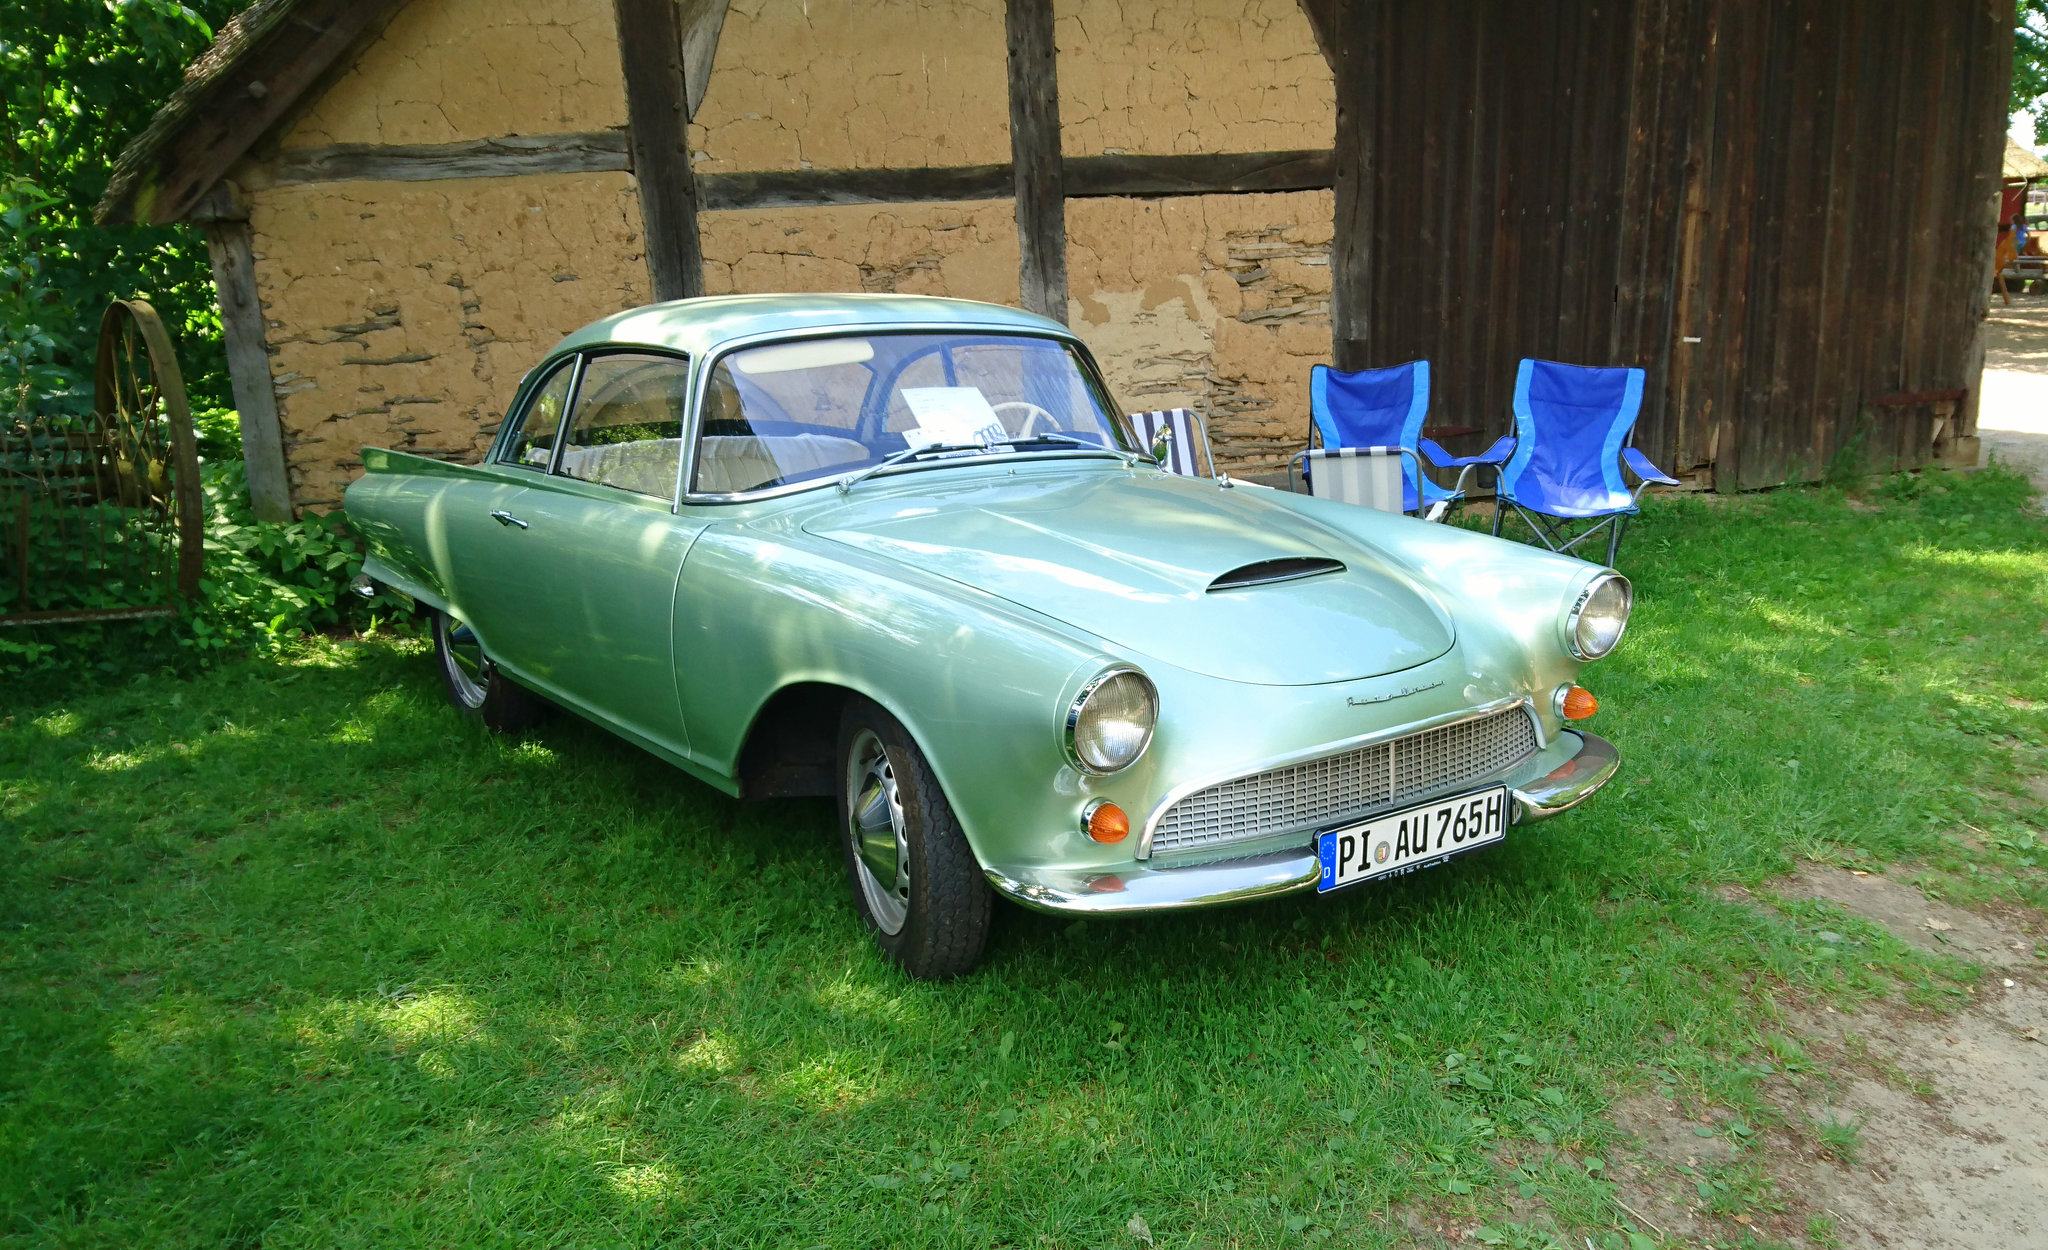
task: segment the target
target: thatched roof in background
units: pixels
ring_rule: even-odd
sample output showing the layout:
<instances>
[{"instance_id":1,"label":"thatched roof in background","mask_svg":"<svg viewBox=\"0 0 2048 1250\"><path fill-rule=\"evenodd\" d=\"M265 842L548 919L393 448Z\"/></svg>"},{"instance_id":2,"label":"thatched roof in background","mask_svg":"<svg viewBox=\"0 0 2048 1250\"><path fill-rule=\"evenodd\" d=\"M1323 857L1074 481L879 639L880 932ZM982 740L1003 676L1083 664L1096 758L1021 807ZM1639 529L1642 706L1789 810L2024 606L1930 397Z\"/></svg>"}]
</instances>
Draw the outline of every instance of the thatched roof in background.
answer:
<instances>
[{"instance_id":1,"label":"thatched roof in background","mask_svg":"<svg viewBox=\"0 0 2048 1250\"><path fill-rule=\"evenodd\" d=\"M2003 176L2006 181L2017 181L2041 179L2048 179L2048 162L2019 144L2008 135L2006 142L2003 166Z\"/></svg>"}]
</instances>

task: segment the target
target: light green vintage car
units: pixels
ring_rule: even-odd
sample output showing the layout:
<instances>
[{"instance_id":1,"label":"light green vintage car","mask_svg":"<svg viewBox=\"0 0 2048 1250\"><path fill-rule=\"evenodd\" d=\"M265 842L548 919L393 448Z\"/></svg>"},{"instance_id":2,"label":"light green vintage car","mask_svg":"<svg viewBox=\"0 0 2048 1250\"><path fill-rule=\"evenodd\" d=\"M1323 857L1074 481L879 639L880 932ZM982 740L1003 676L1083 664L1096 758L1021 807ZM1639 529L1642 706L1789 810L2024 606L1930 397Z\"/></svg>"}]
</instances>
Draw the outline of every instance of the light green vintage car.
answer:
<instances>
[{"instance_id":1,"label":"light green vintage car","mask_svg":"<svg viewBox=\"0 0 2048 1250\"><path fill-rule=\"evenodd\" d=\"M552 704L573 710L732 796L836 795L840 838L857 908L886 954L920 978L959 975L980 959L998 893L1031 908L1084 915L1154 912L1349 885L1442 862L1580 802L1612 777L1618 758L1607 742L1569 726L1592 702L1575 678L1620 641L1631 605L1628 583L1613 571L1450 527L1241 482L1170 475L1137 447L1084 344L1058 323L998 306L913 296L758 296L691 300L627 311L572 334L526 377L484 463L467 466L372 449L345 505L370 550L365 576L434 610L438 660L453 704L497 730L521 729Z\"/></svg>"}]
</instances>

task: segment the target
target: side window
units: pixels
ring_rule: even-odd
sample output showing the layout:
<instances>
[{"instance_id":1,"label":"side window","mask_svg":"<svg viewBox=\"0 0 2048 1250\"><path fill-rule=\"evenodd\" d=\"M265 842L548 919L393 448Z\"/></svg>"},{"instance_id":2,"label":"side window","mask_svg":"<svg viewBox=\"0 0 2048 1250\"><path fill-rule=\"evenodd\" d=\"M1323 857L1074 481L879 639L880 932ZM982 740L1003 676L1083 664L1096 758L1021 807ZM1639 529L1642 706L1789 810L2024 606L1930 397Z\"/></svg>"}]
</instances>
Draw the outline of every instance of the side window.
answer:
<instances>
[{"instance_id":1,"label":"side window","mask_svg":"<svg viewBox=\"0 0 2048 1250\"><path fill-rule=\"evenodd\" d=\"M575 359L571 357L558 365L544 383L532 395L524 410L515 419L519 422L500 461L545 472L570 398L570 388L574 378Z\"/></svg>"},{"instance_id":2,"label":"side window","mask_svg":"<svg viewBox=\"0 0 2048 1250\"><path fill-rule=\"evenodd\" d=\"M688 375L688 363L675 357L638 354L611 354L589 358L571 423L565 435L557 472L566 476L672 501L680 466L682 422Z\"/></svg>"}]
</instances>

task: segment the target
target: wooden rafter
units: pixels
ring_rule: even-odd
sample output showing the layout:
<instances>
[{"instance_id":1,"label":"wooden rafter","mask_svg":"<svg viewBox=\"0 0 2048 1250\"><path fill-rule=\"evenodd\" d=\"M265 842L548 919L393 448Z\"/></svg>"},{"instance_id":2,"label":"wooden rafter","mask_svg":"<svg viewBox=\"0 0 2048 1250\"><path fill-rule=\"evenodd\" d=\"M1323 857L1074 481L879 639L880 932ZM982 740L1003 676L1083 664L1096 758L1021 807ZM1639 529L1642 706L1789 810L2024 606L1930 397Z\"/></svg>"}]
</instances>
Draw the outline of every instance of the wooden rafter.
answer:
<instances>
[{"instance_id":1,"label":"wooden rafter","mask_svg":"<svg viewBox=\"0 0 2048 1250\"><path fill-rule=\"evenodd\" d=\"M212 45L187 72L186 81L121 155L95 217L102 223L167 223L184 219L221 178L349 54L377 34L406 0L262 0L224 26Z\"/></svg>"}]
</instances>

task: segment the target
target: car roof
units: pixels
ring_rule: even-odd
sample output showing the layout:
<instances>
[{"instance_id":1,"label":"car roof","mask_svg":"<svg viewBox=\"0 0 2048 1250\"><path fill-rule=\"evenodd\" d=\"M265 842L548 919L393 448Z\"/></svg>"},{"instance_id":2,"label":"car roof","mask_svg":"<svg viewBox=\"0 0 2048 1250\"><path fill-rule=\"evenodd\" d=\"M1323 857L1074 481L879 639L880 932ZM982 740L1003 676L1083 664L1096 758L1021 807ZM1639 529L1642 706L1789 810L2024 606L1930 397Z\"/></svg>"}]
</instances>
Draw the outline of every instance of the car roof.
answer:
<instances>
[{"instance_id":1,"label":"car roof","mask_svg":"<svg viewBox=\"0 0 2048 1250\"><path fill-rule=\"evenodd\" d=\"M588 324L565 338L555 352L602 345L654 346L697 356L712 352L730 341L766 334L939 325L973 329L1055 334L1071 338L1071 330L1048 318L995 304L927 296L875 294L778 294L703 297L642 306Z\"/></svg>"}]
</instances>

